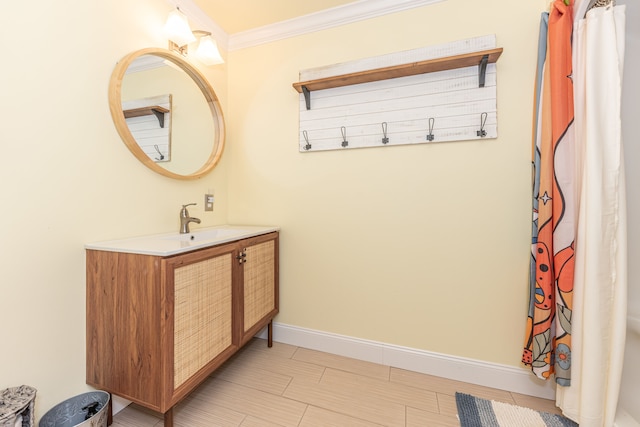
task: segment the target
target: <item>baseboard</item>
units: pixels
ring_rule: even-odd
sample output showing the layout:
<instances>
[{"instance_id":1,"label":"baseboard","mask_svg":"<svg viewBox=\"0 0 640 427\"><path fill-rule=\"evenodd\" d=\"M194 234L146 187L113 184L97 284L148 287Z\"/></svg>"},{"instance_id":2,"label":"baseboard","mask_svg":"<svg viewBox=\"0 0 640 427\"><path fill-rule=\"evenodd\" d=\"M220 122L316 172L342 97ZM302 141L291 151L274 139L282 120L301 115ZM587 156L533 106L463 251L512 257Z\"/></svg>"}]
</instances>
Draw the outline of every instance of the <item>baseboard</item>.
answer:
<instances>
[{"instance_id":1,"label":"baseboard","mask_svg":"<svg viewBox=\"0 0 640 427\"><path fill-rule=\"evenodd\" d=\"M614 422L613 427L640 427L640 423L634 419L631 415L622 408L618 407L616 415Z\"/></svg>"},{"instance_id":2,"label":"baseboard","mask_svg":"<svg viewBox=\"0 0 640 427\"><path fill-rule=\"evenodd\" d=\"M555 399L555 383L539 380L527 369L432 352L319 331L273 322L273 337L274 341L320 351L422 373L480 385L543 398ZM266 332L262 331L258 336L266 339Z\"/></svg>"}]
</instances>

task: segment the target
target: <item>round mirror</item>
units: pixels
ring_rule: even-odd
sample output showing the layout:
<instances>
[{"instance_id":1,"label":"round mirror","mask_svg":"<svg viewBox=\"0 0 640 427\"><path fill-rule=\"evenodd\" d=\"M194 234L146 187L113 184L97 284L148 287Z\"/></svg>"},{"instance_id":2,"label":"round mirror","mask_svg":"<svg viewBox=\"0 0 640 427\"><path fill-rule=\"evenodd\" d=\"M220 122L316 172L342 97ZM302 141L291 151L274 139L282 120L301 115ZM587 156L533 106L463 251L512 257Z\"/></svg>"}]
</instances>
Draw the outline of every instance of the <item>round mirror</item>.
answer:
<instances>
[{"instance_id":1,"label":"round mirror","mask_svg":"<svg viewBox=\"0 0 640 427\"><path fill-rule=\"evenodd\" d=\"M156 172L168 177L180 179L196 179L207 173L218 163L223 151L225 133L223 115L216 95L204 76L181 56L165 49L147 48L128 54L116 66L111 77L109 92L110 111L117 130L126 146L143 164Z\"/></svg>"}]
</instances>

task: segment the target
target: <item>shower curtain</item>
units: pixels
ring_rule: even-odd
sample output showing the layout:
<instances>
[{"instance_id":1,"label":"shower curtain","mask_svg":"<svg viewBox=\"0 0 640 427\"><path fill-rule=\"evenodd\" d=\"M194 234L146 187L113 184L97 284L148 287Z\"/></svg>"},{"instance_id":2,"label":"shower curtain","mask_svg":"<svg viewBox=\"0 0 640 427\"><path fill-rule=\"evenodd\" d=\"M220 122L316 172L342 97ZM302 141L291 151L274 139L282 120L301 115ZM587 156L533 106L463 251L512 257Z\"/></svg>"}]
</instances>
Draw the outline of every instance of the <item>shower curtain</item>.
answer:
<instances>
[{"instance_id":1,"label":"shower curtain","mask_svg":"<svg viewBox=\"0 0 640 427\"><path fill-rule=\"evenodd\" d=\"M538 80L536 84L536 120L534 132L534 170L533 217L530 271L530 302L523 362L531 366L533 371L539 378L548 379L554 374L557 384L569 385L571 376L571 318L573 293L575 225L576 221L575 159L573 91L571 75L572 61L571 54L572 8L560 0L555 3L550 15L543 14L539 44Z\"/></svg>"},{"instance_id":2,"label":"shower curtain","mask_svg":"<svg viewBox=\"0 0 640 427\"><path fill-rule=\"evenodd\" d=\"M613 426L622 370L626 324L626 211L620 116L620 104L624 50L625 7L611 5L587 10L594 1L580 0L573 4L572 71L569 75L573 81L575 126L570 130L575 138L573 191L576 196L576 227L572 308L564 313L555 313L554 324L564 323L572 337L569 351L562 354L559 345L552 345L549 363L558 365L560 358L571 370L570 381L558 381L556 401L566 416L579 423L581 427ZM551 13L566 11L564 1L555 0ZM556 294L561 292L561 283L555 281ZM530 323L536 324L535 309ZM524 347L525 363L528 348ZM531 287L537 289L535 280Z\"/></svg>"}]
</instances>

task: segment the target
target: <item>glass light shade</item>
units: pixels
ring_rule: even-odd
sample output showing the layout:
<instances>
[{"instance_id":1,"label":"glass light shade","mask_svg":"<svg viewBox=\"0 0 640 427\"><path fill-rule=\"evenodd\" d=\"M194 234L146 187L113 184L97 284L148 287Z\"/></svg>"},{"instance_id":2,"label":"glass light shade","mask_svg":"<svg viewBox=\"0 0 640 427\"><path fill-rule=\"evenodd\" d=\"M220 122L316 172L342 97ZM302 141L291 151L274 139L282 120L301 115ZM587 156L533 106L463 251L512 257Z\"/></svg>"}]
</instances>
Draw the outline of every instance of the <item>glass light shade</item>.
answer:
<instances>
[{"instance_id":1,"label":"glass light shade","mask_svg":"<svg viewBox=\"0 0 640 427\"><path fill-rule=\"evenodd\" d=\"M225 63L218 49L216 41L209 35L207 35L200 38L200 41L196 53L197 58L204 64L208 66Z\"/></svg>"},{"instance_id":2,"label":"glass light shade","mask_svg":"<svg viewBox=\"0 0 640 427\"><path fill-rule=\"evenodd\" d=\"M180 47L188 44L196 40L189 26L187 18L183 13L176 9L170 13L164 26L164 30L166 37Z\"/></svg>"}]
</instances>

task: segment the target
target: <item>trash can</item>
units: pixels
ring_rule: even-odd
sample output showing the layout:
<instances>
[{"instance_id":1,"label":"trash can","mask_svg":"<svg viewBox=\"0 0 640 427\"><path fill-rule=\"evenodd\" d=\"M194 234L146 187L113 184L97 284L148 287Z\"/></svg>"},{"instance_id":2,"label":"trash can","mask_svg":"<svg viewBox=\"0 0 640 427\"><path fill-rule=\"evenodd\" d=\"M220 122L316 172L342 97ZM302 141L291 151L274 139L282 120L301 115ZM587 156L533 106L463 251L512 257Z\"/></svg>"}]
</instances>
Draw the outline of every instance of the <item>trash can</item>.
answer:
<instances>
[{"instance_id":1,"label":"trash can","mask_svg":"<svg viewBox=\"0 0 640 427\"><path fill-rule=\"evenodd\" d=\"M107 421L109 401L110 397L108 393L101 391L91 391L66 400L50 409L39 421L39 427L73 427L77 426L90 427L107 427Z\"/></svg>"},{"instance_id":2,"label":"trash can","mask_svg":"<svg viewBox=\"0 0 640 427\"><path fill-rule=\"evenodd\" d=\"M0 427L13 427L17 426L26 427L34 427L34 403L36 395L36 389L26 385L21 386L9 388L0 391Z\"/></svg>"}]
</instances>

